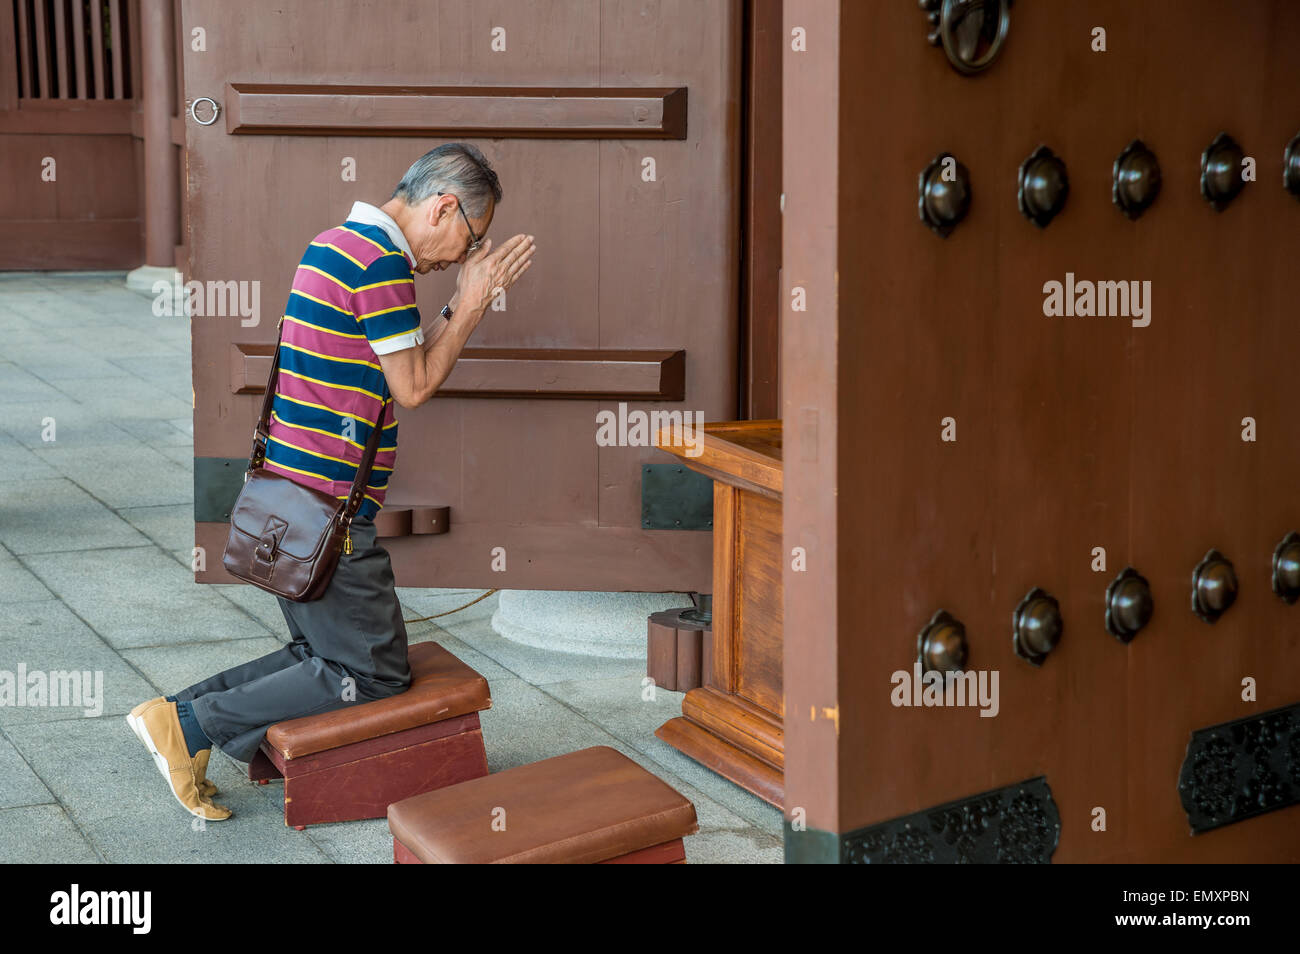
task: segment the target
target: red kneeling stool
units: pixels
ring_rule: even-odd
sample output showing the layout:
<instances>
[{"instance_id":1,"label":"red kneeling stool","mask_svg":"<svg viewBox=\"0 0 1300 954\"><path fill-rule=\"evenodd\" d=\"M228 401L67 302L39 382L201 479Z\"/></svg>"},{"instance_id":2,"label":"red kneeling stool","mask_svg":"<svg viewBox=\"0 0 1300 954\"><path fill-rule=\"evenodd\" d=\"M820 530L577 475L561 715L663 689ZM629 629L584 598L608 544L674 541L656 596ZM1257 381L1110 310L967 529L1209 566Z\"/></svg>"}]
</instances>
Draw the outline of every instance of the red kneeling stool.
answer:
<instances>
[{"instance_id":1,"label":"red kneeling stool","mask_svg":"<svg viewBox=\"0 0 1300 954\"><path fill-rule=\"evenodd\" d=\"M272 778L284 777L284 823L301 831L306 825L384 817L391 802L486 775L488 771L478 712L492 706L486 679L436 643L428 642L410 646L407 653L413 681L405 693L272 725L249 766L249 779L264 784Z\"/></svg>"},{"instance_id":2,"label":"red kneeling stool","mask_svg":"<svg viewBox=\"0 0 1300 954\"><path fill-rule=\"evenodd\" d=\"M693 804L670 786L609 746L598 746L503 771L396 802L387 809L396 863L685 863L683 837L699 831Z\"/></svg>"}]
</instances>

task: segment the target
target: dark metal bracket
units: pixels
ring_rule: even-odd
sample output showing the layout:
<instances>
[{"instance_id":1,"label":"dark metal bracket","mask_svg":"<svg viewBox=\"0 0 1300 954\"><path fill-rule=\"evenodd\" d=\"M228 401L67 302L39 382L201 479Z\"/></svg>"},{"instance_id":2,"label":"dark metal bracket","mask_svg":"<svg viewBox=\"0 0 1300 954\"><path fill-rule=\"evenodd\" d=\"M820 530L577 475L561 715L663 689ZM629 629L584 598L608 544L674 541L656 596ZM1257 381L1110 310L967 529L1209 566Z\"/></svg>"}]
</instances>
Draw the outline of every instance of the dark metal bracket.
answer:
<instances>
[{"instance_id":1,"label":"dark metal bracket","mask_svg":"<svg viewBox=\"0 0 1300 954\"><path fill-rule=\"evenodd\" d=\"M642 529L711 530L713 513L713 482L710 478L683 465L669 464L642 464Z\"/></svg>"}]
</instances>

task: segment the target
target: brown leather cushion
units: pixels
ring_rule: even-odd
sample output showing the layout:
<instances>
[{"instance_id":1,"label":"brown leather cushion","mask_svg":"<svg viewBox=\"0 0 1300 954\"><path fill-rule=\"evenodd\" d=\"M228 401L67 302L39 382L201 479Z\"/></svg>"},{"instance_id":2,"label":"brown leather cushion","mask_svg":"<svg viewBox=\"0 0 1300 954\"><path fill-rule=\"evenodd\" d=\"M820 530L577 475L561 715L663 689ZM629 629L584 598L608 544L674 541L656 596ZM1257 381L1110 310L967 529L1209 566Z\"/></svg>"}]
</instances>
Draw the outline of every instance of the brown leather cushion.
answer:
<instances>
[{"instance_id":1,"label":"brown leather cushion","mask_svg":"<svg viewBox=\"0 0 1300 954\"><path fill-rule=\"evenodd\" d=\"M503 771L402 800L388 807L388 823L393 836L426 863L595 863L692 834L699 829L693 804L670 786L611 747L598 746ZM505 831L493 830L494 812L504 808Z\"/></svg>"},{"instance_id":2,"label":"brown leather cushion","mask_svg":"<svg viewBox=\"0 0 1300 954\"><path fill-rule=\"evenodd\" d=\"M386 698L274 724L266 731L267 742L287 758L296 758L490 708L489 686L483 677L437 643L427 642L411 645L407 651L413 680L407 691Z\"/></svg>"}]
</instances>

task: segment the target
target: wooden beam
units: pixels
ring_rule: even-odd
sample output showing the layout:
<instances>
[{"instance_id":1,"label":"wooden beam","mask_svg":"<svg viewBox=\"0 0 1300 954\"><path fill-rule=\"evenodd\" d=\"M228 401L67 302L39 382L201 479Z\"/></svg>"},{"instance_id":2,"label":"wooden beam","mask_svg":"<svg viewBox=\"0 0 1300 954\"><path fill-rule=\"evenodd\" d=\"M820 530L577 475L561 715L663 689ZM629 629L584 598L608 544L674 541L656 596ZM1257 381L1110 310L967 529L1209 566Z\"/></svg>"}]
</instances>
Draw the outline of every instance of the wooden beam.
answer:
<instances>
[{"instance_id":1,"label":"wooden beam","mask_svg":"<svg viewBox=\"0 0 1300 954\"><path fill-rule=\"evenodd\" d=\"M0 134L133 135L136 131L133 121L134 103L130 101L60 100L24 100L16 110L0 111Z\"/></svg>"},{"instance_id":2,"label":"wooden beam","mask_svg":"<svg viewBox=\"0 0 1300 954\"><path fill-rule=\"evenodd\" d=\"M19 270L108 269L134 268L140 264L142 243L141 224L138 219L123 220L77 220L7 221L5 230L0 230L0 261L5 269Z\"/></svg>"},{"instance_id":3,"label":"wooden beam","mask_svg":"<svg viewBox=\"0 0 1300 954\"><path fill-rule=\"evenodd\" d=\"M466 138L499 137L590 139L686 139L687 92L685 88L416 87L240 84L227 84L225 95L226 132L234 134L361 135L407 136L454 135Z\"/></svg>"},{"instance_id":4,"label":"wooden beam","mask_svg":"<svg viewBox=\"0 0 1300 954\"><path fill-rule=\"evenodd\" d=\"M466 348L435 397L524 398L602 400L640 400L681 401L685 399L684 351L652 351L585 349L526 349ZM272 362L272 344L231 344L231 393L248 394L264 393Z\"/></svg>"}]
</instances>

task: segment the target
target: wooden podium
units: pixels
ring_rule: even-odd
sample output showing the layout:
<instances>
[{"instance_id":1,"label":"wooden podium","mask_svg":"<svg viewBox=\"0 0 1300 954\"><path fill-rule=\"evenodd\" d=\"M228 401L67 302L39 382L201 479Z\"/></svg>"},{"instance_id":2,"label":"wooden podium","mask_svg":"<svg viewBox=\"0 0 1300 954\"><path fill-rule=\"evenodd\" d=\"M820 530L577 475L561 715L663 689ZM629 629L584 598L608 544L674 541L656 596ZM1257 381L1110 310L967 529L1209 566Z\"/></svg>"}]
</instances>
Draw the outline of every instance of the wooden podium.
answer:
<instances>
[{"instance_id":1,"label":"wooden podium","mask_svg":"<svg viewBox=\"0 0 1300 954\"><path fill-rule=\"evenodd\" d=\"M659 447L714 481L712 629L704 644L701 686L686 693L681 716L664 723L655 733L659 738L714 771L778 807L783 807L783 778L782 485L782 425L780 420L705 423L702 454L687 457L685 446L674 446L672 432L666 428L659 436Z\"/></svg>"}]
</instances>

